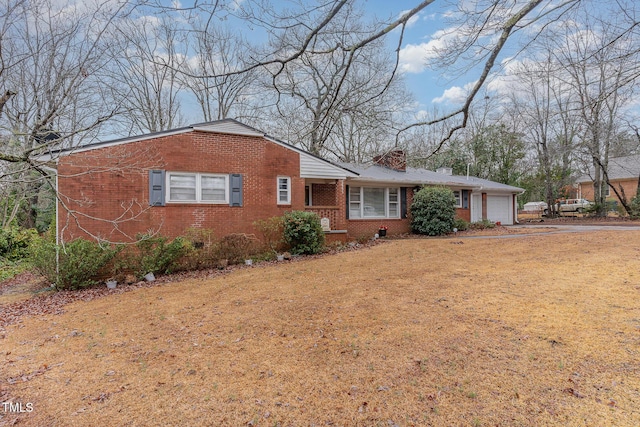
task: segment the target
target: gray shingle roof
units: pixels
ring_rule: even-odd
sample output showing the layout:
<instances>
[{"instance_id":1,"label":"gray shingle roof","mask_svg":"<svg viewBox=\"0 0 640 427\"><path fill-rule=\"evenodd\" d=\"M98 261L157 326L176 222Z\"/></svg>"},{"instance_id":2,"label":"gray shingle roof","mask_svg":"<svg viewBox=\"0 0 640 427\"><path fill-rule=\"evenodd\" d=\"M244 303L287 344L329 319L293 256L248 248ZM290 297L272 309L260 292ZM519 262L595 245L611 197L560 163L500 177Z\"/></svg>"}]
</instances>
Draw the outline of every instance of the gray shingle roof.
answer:
<instances>
[{"instance_id":1,"label":"gray shingle roof","mask_svg":"<svg viewBox=\"0 0 640 427\"><path fill-rule=\"evenodd\" d=\"M610 180L637 179L640 173L640 155L631 155L633 156L628 156L609 159L608 174ZM587 182L592 182L592 179L594 172L592 167L588 174L580 177L576 181L580 183Z\"/></svg>"},{"instance_id":2,"label":"gray shingle roof","mask_svg":"<svg viewBox=\"0 0 640 427\"><path fill-rule=\"evenodd\" d=\"M443 185L449 187L501 192L520 193L524 191L520 188L492 181L470 176L471 177L453 175L449 175L424 169L413 168L409 168L404 172L394 170L376 165L358 165L346 163L339 163L339 165L359 174L357 178L350 179L351 182L376 182L403 185L411 186L418 185Z\"/></svg>"}]
</instances>

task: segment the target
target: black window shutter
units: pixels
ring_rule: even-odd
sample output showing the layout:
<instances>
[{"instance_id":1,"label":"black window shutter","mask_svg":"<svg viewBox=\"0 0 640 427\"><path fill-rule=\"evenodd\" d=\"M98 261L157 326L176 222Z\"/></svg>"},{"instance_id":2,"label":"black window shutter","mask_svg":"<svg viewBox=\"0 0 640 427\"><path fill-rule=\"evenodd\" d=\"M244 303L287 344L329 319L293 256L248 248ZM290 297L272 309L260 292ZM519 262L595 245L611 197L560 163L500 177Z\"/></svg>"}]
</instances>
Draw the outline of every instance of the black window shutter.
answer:
<instances>
[{"instance_id":1,"label":"black window shutter","mask_svg":"<svg viewBox=\"0 0 640 427\"><path fill-rule=\"evenodd\" d=\"M407 188L405 187L401 187L400 192L400 198L401 218L406 220L408 211L407 202Z\"/></svg>"},{"instance_id":2,"label":"black window shutter","mask_svg":"<svg viewBox=\"0 0 640 427\"><path fill-rule=\"evenodd\" d=\"M149 170L149 202L150 206L165 206L165 170Z\"/></svg>"},{"instance_id":3,"label":"black window shutter","mask_svg":"<svg viewBox=\"0 0 640 427\"><path fill-rule=\"evenodd\" d=\"M346 198L346 219L349 219L349 205L350 207L349 200L349 196L350 198L349 191L349 185L347 185L345 186Z\"/></svg>"},{"instance_id":4,"label":"black window shutter","mask_svg":"<svg viewBox=\"0 0 640 427\"><path fill-rule=\"evenodd\" d=\"M231 174L229 178L230 186L230 206L235 207L239 207L243 206L243 176L240 174Z\"/></svg>"},{"instance_id":5,"label":"black window shutter","mask_svg":"<svg viewBox=\"0 0 640 427\"><path fill-rule=\"evenodd\" d=\"M462 206L464 209L468 209L469 207L469 190L462 190Z\"/></svg>"}]
</instances>

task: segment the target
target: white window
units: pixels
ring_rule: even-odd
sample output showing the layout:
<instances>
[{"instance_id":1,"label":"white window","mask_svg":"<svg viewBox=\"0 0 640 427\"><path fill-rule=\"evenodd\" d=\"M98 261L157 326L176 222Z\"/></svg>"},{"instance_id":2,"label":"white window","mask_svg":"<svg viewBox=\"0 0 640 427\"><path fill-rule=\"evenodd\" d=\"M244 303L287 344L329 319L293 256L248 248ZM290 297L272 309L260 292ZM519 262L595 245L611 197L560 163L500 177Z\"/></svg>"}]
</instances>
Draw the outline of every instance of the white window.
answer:
<instances>
[{"instance_id":1,"label":"white window","mask_svg":"<svg viewBox=\"0 0 640 427\"><path fill-rule=\"evenodd\" d=\"M400 218L400 203L399 188L393 188L355 187L351 187L349 191L349 219L374 218Z\"/></svg>"},{"instance_id":2,"label":"white window","mask_svg":"<svg viewBox=\"0 0 640 427\"><path fill-rule=\"evenodd\" d=\"M228 175L203 174L199 173L189 173L167 172L168 202L188 202L201 203L224 204L228 203Z\"/></svg>"},{"instance_id":3,"label":"white window","mask_svg":"<svg viewBox=\"0 0 640 427\"><path fill-rule=\"evenodd\" d=\"M453 191L453 192L455 199L456 205L454 205L458 208L462 208L462 198L461 193L463 192L455 190L457 191Z\"/></svg>"},{"instance_id":4,"label":"white window","mask_svg":"<svg viewBox=\"0 0 640 427\"><path fill-rule=\"evenodd\" d=\"M291 204L291 181L290 177L277 177L277 204Z\"/></svg>"},{"instance_id":5,"label":"white window","mask_svg":"<svg viewBox=\"0 0 640 427\"><path fill-rule=\"evenodd\" d=\"M399 192L397 188L388 188L388 209L387 216L391 218L396 218L400 216L399 207Z\"/></svg>"}]
</instances>

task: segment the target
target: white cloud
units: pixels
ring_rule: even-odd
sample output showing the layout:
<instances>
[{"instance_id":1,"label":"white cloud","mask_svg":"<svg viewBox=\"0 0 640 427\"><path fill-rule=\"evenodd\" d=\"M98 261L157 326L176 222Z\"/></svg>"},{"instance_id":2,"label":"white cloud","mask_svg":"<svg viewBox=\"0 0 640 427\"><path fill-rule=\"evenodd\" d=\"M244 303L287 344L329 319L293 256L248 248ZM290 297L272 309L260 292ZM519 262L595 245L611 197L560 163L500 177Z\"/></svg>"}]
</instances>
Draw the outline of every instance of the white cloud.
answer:
<instances>
[{"instance_id":1,"label":"white cloud","mask_svg":"<svg viewBox=\"0 0 640 427\"><path fill-rule=\"evenodd\" d=\"M433 61L446 49L447 45L454 43L457 36L454 31L440 30L432 34L428 42L417 44L408 44L400 50L400 71L410 73L420 73L424 71L429 67L433 65Z\"/></svg>"},{"instance_id":2,"label":"white cloud","mask_svg":"<svg viewBox=\"0 0 640 427\"><path fill-rule=\"evenodd\" d=\"M407 21L407 23L406 27L409 28L413 27L419 20L420 19L420 15L419 13L414 15ZM410 12L410 10L404 10L399 13L400 18Z\"/></svg>"},{"instance_id":3,"label":"white cloud","mask_svg":"<svg viewBox=\"0 0 640 427\"><path fill-rule=\"evenodd\" d=\"M444 91L442 96L433 99L433 103L445 103L460 104L464 103L471 90L477 82L473 81L475 82L470 82L464 85L464 87L454 86Z\"/></svg>"},{"instance_id":4,"label":"white cloud","mask_svg":"<svg viewBox=\"0 0 640 427\"><path fill-rule=\"evenodd\" d=\"M231 10L235 11L239 10L242 5L242 2L243 4L245 0L232 0L230 4L230 6Z\"/></svg>"},{"instance_id":5,"label":"white cloud","mask_svg":"<svg viewBox=\"0 0 640 427\"><path fill-rule=\"evenodd\" d=\"M402 72L413 73L420 73L426 70L429 64L429 61L437 57L439 49L443 48L444 44L444 39L433 39L426 43L414 44L408 44L400 50L400 69Z\"/></svg>"}]
</instances>

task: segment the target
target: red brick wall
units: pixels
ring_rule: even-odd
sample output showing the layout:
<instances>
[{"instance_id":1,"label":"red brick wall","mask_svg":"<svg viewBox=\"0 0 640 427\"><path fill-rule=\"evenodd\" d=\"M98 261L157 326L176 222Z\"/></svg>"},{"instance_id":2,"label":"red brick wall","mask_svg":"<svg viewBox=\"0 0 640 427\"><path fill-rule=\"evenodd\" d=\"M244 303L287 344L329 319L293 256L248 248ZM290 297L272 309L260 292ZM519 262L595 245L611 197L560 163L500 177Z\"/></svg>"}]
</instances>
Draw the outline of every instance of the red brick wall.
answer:
<instances>
[{"instance_id":1,"label":"red brick wall","mask_svg":"<svg viewBox=\"0 0 640 427\"><path fill-rule=\"evenodd\" d=\"M620 192L620 187L622 187L624 191L626 197L629 203L636 193L638 181L636 177L635 179L624 180L610 181L615 187L618 192ZM594 190L593 183L581 183L580 186L581 197L590 201L594 202ZM606 199L619 202L619 200L615 193L612 189L609 189L610 196Z\"/></svg>"},{"instance_id":2,"label":"red brick wall","mask_svg":"<svg viewBox=\"0 0 640 427\"><path fill-rule=\"evenodd\" d=\"M312 200L313 206L307 206L305 210L314 212L321 218L329 218L330 222L330 226L332 230L347 230L347 225L346 214L345 210L346 202L345 186L344 181L339 181L335 184L313 184L313 191L317 190L324 195L319 199L324 202L331 202L326 204L317 203L316 193L312 193Z\"/></svg>"},{"instance_id":3,"label":"red brick wall","mask_svg":"<svg viewBox=\"0 0 640 427\"><path fill-rule=\"evenodd\" d=\"M61 198L59 209L59 230L64 242L91 234L113 241L132 241L137 233L156 232L171 237L184 234L191 227L212 229L217 237L236 232L255 233L253 221L279 215L289 210L304 210L304 179L299 178L299 154L259 137L218 134L203 132L190 132L184 134L168 136L73 154L59 160L58 181ZM190 203L171 204L161 207L150 207L148 173L151 168L175 171L229 174L238 173L243 174L243 207ZM277 205L277 176L291 176L292 205Z\"/></svg>"},{"instance_id":4,"label":"red brick wall","mask_svg":"<svg viewBox=\"0 0 640 427\"><path fill-rule=\"evenodd\" d=\"M465 220L465 221L470 222L471 217L470 216L470 209L468 208L456 208L456 217Z\"/></svg>"},{"instance_id":5,"label":"red brick wall","mask_svg":"<svg viewBox=\"0 0 640 427\"><path fill-rule=\"evenodd\" d=\"M336 184L319 184L313 183L311 188L312 196L312 206L337 206L336 199Z\"/></svg>"}]
</instances>

